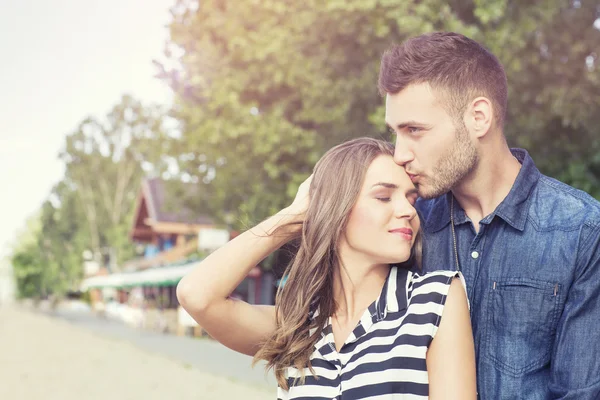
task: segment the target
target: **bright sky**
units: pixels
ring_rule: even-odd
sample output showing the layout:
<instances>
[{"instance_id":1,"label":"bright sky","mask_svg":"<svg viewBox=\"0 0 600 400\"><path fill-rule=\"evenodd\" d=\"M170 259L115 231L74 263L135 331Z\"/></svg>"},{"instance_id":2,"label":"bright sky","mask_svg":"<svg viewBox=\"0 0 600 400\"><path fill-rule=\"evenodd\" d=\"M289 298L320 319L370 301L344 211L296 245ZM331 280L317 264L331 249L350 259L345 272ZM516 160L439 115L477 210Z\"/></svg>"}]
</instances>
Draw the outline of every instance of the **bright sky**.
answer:
<instances>
[{"instance_id":1,"label":"bright sky","mask_svg":"<svg viewBox=\"0 0 600 400\"><path fill-rule=\"evenodd\" d=\"M151 59L160 59L168 36L169 10L176 0L20 0L0 2L0 50L3 58L0 64L0 124L0 256L7 255L17 232L23 228L28 217L36 212L49 193L52 187L63 176L63 168L57 157L66 136L88 115L102 117L119 101L122 94L129 93L145 102L170 103L171 94L165 84L152 76L156 73Z\"/></svg>"}]
</instances>

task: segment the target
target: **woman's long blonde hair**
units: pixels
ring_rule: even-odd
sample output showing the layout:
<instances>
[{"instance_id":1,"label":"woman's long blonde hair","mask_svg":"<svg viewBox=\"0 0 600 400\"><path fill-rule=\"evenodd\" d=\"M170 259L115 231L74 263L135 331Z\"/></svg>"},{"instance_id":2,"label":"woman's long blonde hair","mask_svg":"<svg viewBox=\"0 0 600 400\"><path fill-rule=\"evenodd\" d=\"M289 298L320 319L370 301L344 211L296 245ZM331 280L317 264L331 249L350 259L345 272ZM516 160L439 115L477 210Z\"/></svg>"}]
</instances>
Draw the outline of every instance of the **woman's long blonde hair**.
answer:
<instances>
[{"instance_id":1,"label":"woman's long blonde hair","mask_svg":"<svg viewBox=\"0 0 600 400\"><path fill-rule=\"evenodd\" d=\"M301 381L304 381L304 368L308 367L313 372L309 359L329 317L337 311L333 295L334 270L338 264L338 243L346 227L349 215L359 195L367 169L375 158L381 155L393 156L394 148L391 143L371 138L358 138L339 145L328 151L315 166L309 192L310 202L302 228L299 250L283 275L287 277L285 288L280 287L276 296L277 327L275 332L255 355L255 361L267 360L267 369L273 368L279 386L286 390L290 389L285 374L286 369L292 366L302 371ZM409 266L419 261L420 251L420 233L415 243L411 257L404 265ZM312 319L308 318L311 307L319 310L318 315Z\"/></svg>"}]
</instances>

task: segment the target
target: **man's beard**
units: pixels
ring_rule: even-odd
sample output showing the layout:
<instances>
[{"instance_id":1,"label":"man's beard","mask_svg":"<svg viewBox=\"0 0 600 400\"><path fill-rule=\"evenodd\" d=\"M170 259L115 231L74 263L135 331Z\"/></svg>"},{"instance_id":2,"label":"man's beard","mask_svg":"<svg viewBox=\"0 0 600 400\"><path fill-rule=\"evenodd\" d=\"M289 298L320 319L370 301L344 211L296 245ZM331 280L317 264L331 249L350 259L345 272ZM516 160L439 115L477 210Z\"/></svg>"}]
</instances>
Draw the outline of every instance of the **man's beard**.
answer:
<instances>
[{"instance_id":1,"label":"man's beard","mask_svg":"<svg viewBox=\"0 0 600 400\"><path fill-rule=\"evenodd\" d=\"M445 154L442 155L437 164L433 169L433 175L428 177L427 186L417 185L419 194L423 199L430 199L438 197L448 192L458 184L468 175L474 170L479 160L479 156L475 147L471 142L466 128L462 122L455 129L455 139L452 145Z\"/></svg>"}]
</instances>

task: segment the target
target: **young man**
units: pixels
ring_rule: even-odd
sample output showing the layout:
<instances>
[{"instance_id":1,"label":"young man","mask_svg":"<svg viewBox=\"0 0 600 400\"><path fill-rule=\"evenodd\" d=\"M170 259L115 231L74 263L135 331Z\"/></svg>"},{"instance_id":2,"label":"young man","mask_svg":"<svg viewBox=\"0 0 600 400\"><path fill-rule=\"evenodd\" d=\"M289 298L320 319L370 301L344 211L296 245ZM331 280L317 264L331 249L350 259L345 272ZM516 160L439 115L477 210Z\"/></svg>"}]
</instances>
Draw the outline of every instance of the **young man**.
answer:
<instances>
[{"instance_id":1,"label":"young man","mask_svg":"<svg viewBox=\"0 0 600 400\"><path fill-rule=\"evenodd\" d=\"M590 400L600 398L600 203L587 194L541 174L526 151L508 147L503 131L507 99L506 75L497 58L475 41L456 33L433 33L413 38L390 49L383 55L379 79L379 90L386 95L386 122L396 135L395 161L409 173L422 198L418 203L424 234L424 272L440 269L457 269L462 271L467 282L477 359L479 395L481 399L565 399Z\"/></svg>"}]
</instances>

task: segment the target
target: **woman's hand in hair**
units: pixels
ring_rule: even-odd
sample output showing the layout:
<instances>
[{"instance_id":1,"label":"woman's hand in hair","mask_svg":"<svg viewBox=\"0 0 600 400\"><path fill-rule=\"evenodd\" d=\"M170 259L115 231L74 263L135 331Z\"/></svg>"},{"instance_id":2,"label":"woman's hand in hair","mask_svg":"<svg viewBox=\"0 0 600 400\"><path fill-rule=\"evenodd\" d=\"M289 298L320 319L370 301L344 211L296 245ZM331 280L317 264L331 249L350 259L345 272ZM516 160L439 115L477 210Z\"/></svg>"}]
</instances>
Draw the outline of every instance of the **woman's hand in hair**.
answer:
<instances>
[{"instance_id":1,"label":"woman's hand in hair","mask_svg":"<svg viewBox=\"0 0 600 400\"><path fill-rule=\"evenodd\" d=\"M251 270L270 254L289 241L298 236L308 207L311 176L300 185L293 203L288 207L235 238L209 255L195 268L178 283L177 290L177 297L183 308L214 338L226 346L236 351L253 356L268 338L272 336L277 328L275 306L255 305L233 300L229 297Z\"/></svg>"},{"instance_id":2,"label":"woman's hand in hair","mask_svg":"<svg viewBox=\"0 0 600 400\"><path fill-rule=\"evenodd\" d=\"M305 214L308 209L310 198L309 193L313 175L310 175L299 187L297 191L296 195L291 205L281 211L286 214L293 215L297 222L303 222Z\"/></svg>"}]
</instances>

